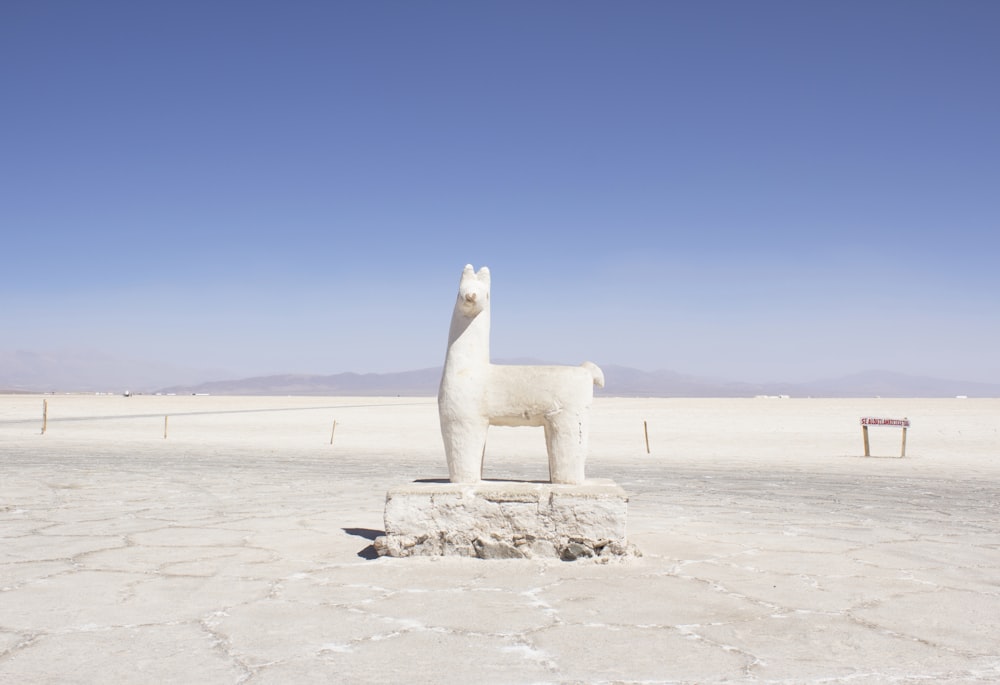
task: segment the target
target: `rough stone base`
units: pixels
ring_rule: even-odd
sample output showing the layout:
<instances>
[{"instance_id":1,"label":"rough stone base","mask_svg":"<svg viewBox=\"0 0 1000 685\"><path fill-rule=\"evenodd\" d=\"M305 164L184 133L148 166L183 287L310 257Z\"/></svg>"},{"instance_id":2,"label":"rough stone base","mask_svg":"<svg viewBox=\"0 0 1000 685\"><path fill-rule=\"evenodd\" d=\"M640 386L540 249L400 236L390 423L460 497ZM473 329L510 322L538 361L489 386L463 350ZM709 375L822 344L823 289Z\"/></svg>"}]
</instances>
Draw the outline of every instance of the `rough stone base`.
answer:
<instances>
[{"instance_id":1,"label":"rough stone base","mask_svg":"<svg viewBox=\"0 0 1000 685\"><path fill-rule=\"evenodd\" d=\"M385 535L376 539L374 545L379 554L397 557L453 555L491 559L553 557L569 560L592 558L601 561L639 553L626 540L627 494L611 480L592 480L582 485L563 485L531 482L487 481L472 485L443 482L410 484L394 488L387 493L385 512Z\"/></svg>"}]
</instances>

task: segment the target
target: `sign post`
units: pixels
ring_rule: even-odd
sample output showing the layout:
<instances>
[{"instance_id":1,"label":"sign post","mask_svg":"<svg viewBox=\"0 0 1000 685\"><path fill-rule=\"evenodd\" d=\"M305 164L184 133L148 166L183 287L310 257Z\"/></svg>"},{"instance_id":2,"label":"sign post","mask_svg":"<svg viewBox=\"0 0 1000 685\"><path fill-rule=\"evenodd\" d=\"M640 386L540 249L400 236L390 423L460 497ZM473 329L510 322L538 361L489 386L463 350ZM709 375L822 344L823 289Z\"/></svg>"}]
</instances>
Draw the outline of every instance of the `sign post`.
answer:
<instances>
[{"instance_id":1,"label":"sign post","mask_svg":"<svg viewBox=\"0 0 1000 685\"><path fill-rule=\"evenodd\" d=\"M898 426L902 428L902 441L900 458L905 457L907 430L910 425L909 419L905 417L902 419L897 419L870 417L862 417L860 420L863 434L864 450L864 457L870 457L870 452L868 430L868 426Z\"/></svg>"}]
</instances>

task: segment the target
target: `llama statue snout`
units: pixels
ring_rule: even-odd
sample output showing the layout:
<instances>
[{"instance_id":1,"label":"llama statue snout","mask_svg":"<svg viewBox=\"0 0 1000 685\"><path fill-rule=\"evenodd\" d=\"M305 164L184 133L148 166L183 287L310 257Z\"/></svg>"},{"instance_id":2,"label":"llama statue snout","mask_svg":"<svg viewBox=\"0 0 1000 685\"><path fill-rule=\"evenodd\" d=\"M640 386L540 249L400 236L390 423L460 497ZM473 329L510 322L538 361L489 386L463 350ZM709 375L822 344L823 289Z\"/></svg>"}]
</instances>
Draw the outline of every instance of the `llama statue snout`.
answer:
<instances>
[{"instance_id":1,"label":"llama statue snout","mask_svg":"<svg viewBox=\"0 0 1000 685\"><path fill-rule=\"evenodd\" d=\"M491 364L489 350L490 316L490 271L484 266L477 273L471 265L466 265L463 271L450 327L447 352L438 397L441 428L451 483L475 483L481 480L488 426L540 426L544 428L551 483L580 484L585 480L589 412L593 397L593 385L604 387L603 371L588 361L579 366L520 366Z\"/></svg>"}]
</instances>

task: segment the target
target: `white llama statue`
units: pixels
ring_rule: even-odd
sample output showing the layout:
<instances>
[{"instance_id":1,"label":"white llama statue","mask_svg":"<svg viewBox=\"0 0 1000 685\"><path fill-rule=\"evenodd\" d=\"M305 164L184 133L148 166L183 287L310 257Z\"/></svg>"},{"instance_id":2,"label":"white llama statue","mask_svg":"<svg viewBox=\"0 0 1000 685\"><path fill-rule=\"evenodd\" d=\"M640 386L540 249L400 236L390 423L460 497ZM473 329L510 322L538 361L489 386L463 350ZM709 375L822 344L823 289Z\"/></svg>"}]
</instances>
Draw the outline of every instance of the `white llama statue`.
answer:
<instances>
[{"instance_id":1,"label":"white llama statue","mask_svg":"<svg viewBox=\"0 0 1000 685\"><path fill-rule=\"evenodd\" d=\"M481 480L487 433L489 425L544 427L551 483L582 484L585 480L589 410L592 403L594 385L604 386L603 371L593 363L586 362L579 366L520 366L491 364L489 349L490 321L490 272L485 266L476 273L472 265L465 265L450 327L447 353L438 398L441 428L451 483L475 483Z\"/></svg>"}]
</instances>

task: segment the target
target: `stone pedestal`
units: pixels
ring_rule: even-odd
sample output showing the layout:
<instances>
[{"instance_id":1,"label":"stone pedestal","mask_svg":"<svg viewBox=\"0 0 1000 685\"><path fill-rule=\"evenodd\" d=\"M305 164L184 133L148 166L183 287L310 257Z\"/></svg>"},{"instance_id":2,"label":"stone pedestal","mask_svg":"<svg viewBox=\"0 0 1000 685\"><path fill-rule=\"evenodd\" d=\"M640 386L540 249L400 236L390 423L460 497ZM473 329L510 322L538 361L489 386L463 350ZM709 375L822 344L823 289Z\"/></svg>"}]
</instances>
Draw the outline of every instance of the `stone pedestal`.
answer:
<instances>
[{"instance_id":1,"label":"stone pedestal","mask_svg":"<svg viewBox=\"0 0 1000 685\"><path fill-rule=\"evenodd\" d=\"M376 539L375 546L379 554L399 557L450 555L485 558L523 558L546 557L568 560L591 557L603 560L637 553L626 541L627 496L623 489L610 480L591 480L581 485L502 481L485 481L475 484L455 484L448 482L418 482L394 488L387 493L385 512L385 535Z\"/></svg>"}]
</instances>

